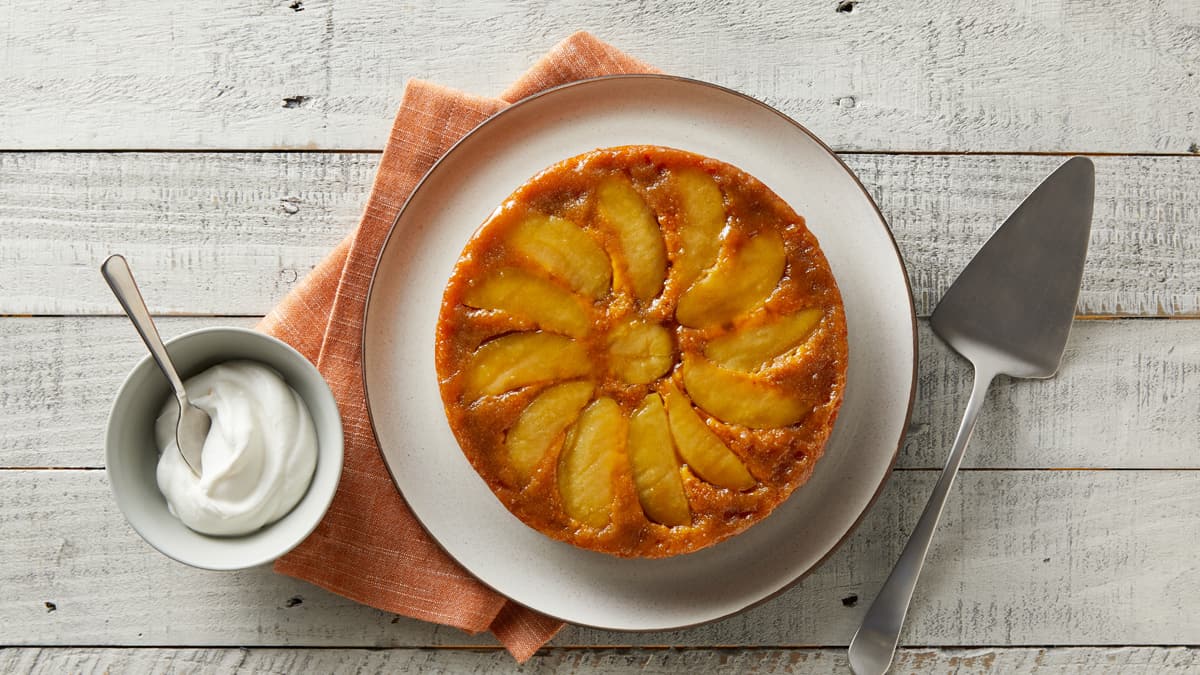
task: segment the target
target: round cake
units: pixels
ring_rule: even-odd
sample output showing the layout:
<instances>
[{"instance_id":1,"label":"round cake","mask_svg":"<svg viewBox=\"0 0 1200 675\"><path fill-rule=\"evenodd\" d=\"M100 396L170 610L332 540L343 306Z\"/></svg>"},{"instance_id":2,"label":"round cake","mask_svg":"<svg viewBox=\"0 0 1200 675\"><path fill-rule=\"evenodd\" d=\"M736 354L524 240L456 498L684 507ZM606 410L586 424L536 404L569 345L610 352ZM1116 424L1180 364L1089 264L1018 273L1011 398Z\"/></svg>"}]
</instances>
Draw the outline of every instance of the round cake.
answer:
<instances>
[{"instance_id":1,"label":"round cake","mask_svg":"<svg viewBox=\"0 0 1200 675\"><path fill-rule=\"evenodd\" d=\"M531 178L504 201L467 244L446 287L436 331L436 366L447 420L465 455L507 509L533 529L576 546L624 557L662 557L695 551L736 534L766 516L808 478L823 451L843 397L848 357L844 312L839 291L824 255L801 217L760 181L729 164L688 152L655 146L627 146L597 150L564 160Z\"/></svg>"}]
</instances>

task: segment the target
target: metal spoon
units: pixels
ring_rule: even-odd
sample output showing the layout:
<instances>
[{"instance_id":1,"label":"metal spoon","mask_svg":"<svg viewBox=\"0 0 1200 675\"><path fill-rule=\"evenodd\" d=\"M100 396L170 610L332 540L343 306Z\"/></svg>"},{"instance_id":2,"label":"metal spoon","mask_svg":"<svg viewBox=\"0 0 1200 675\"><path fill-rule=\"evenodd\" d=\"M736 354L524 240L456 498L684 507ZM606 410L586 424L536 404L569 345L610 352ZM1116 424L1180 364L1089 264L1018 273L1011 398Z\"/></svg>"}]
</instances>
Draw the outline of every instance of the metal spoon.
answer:
<instances>
[{"instance_id":1,"label":"metal spoon","mask_svg":"<svg viewBox=\"0 0 1200 675\"><path fill-rule=\"evenodd\" d=\"M176 440L181 456L196 476L201 476L201 458L204 440L211 425L211 419L208 413L190 403L182 380L178 374L161 339L125 258L120 255L112 255L101 265L101 273L127 314L157 364L172 386L178 403L180 412L176 429Z\"/></svg>"},{"instance_id":2,"label":"metal spoon","mask_svg":"<svg viewBox=\"0 0 1200 675\"><path fill-rule=\"evenodd\" d=\"M889 669L921 569L992 379L1003 373L1015 378L1050 378L1059 367L1074 315L1088 243L1094 199L1094 166L1088 158L1074 157L1063 164L1030 194L986 243L941 299L930 320L935 333L973 364L975 377L972 393L949 458L926 507L898 561L848 647L850 668L858 675L883 674Z\"/></svg>"}]
</instances>

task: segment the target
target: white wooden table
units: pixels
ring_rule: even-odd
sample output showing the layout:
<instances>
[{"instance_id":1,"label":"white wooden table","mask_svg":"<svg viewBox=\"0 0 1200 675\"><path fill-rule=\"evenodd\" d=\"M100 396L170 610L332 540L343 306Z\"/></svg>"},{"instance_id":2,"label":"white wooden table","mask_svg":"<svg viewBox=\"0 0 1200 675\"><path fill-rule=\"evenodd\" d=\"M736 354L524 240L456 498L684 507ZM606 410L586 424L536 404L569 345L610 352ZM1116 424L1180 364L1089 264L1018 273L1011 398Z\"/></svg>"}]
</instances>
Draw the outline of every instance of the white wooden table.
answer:
<instances>
[{"instance_id":1,"label":"white wooden table","mask_svg":"<svg viewBox=\"0 0 1200 675\"><path fill-rule=\"evenodd\" d=\"M999 382L992 392L909 615L897 671L1157 672L1200 666L1200 285L1200 4L1192 0L1072 2L1065 0L860 1L728 0L657 4L591 0L454 3L285 0L214 3L0 1L0 671L229 671L508 670L515 666L492 640L381 613L264 569L210 574L173 563L146 546L119 516L103 473L102 432L111 396L143 349L98 276L97 265L111 251L129 255L167 336L204 325L252 325L356 223L405 79L420 76L479 93L497 93L552 44L581 27L671 72L721 83L775 104L841 151L881 205L905 254L922 317L1003 216L1067 153L1097 154L1095 223L1077 322L1060 376L1048 382ZM919 396L898 470L860 529L822 568L787 594L742 615L691 631L627 634L568 628L526 666L527 671L837 672L845 669L844 648L915 522L950 442L969 389L969 372L921 323Z\"/></svg>"}]
</instances>

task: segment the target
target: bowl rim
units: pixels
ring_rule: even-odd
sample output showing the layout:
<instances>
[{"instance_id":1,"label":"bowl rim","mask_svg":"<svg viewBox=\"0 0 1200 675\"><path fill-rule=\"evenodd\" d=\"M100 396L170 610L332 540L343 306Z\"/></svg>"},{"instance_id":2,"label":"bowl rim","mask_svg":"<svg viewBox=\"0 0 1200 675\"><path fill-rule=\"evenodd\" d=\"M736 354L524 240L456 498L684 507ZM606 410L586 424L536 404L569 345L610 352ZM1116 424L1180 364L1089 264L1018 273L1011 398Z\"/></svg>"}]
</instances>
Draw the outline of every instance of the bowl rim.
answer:
<instances>
[{"instance_id":1,"label":"bowl rim","mask_svg":"<svg viewBox=\"0 0 1200 675\"><path fill-rule=\"evenodd\" d=\"M163 341L167 348L179 342L194 339L202 335L224 333L240 334L270 345L298 363L301 369L321 385L317 390L315 405L331 409L337 422L332 431L333 443L328 447L318 444L318 468L323 457L334 466L328 495L320 495L321 506L315 518L297 530L297 534L285 540L284 545L266 554L229 564L215 564L197 561L186 555L170 550L145 531L129 514L133 506L117 487L112 467L115 451L115 429L119 414L119 404L133 385L133 375L143 368L156 368L149 353L145 354L125 375L112 400L105 426L104 446L105 472L110 491L127 524L151 547L168 558L195 568L213 571L229 571L252 568L271 562L291 551L307 538L323 520L332 503L344 469L344 430L340 409L327 381L314 364L296 349L279 338L252 329L235 326L210 326L188 331ZM294 508L280 519L254 532L263 532L290 518L294 512ZM313 489L317 474L315 469L313 479L301 500L305 499ZM212 538L218 540L237 540L242 536ZM311 412L314 402L302 397Z\"/></svg>"}]
</instances>

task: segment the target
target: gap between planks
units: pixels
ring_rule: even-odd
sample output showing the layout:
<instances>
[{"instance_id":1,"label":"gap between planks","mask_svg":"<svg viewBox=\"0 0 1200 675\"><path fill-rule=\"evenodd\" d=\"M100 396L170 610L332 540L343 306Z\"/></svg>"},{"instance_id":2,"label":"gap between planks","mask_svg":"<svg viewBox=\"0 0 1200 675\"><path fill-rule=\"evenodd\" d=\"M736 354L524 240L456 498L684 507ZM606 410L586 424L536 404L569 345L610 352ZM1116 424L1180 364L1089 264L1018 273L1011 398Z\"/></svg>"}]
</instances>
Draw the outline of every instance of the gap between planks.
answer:
<instances>
[{"instance_id":1,"label":"gap between planks","mask_svg":"<svg viewBox=\"0 0 1200 675\"><path fill-rule=\"evenodd\" d=\"M356 154L379 155L384 151L378 148L336 148L326 149L306 147L302 148L276 147L265 146L241 148L101 148L0 148L0 153L45 154L273 154ZM1112 152L1079 150L1027 151L977 150L953 151L949 150L894 149L844 149L830 148L837 155L910 155L930 157L946 156L955 157L988 156L1021 157L1072 157L1076 156L1112 158L1200 158L1200 152Z\"/></svg>"},{"instance_id":2,"label":"gap between planks","mask_svg":"<svg viewBox=\"0 0 1200 675\"><path fill-rule=\"evenodd\" d=\"M574 672L635 673L643 675L680 672L843 673L848 671L846 649L817 648L783 649L670 649L585 649L555 648L540 650L525 664L516 664L506 652L498 649L447 650L418 648L376 649L203 648L199 649L125 648L29 648L0 650L0 666L37 673L70 671L89 672L250 672L279 673L308 671L353 674L368 672L510 672L531 673ZM1070 648L983 647L971 648L901 648L894 657L895 672L944 672L967 673L1017 672L1085 672L1103 674L1151 673L1186 670L1200 664L1200 655L1195 648L1176 646L1160 647L1109 646Z\"/></svg>"},{"instance_id":3,"label":"gap between planks","mask_svg":"<svg viewBox=\"0 0 1200 675\"><path fill-rule=\"evenodd\" d=\"M976 467L964 466L959 469L960 472L1183 472L1200 471L1200 467L1037 467ZM0 466L0 471L18 471L41 472L64 471L106 471L106 466ZM941 471L943 467L931 466L893 467L892 472L922 472Z\"/></svg>"},{"instance_id":4,"label":"gap between planks","mask_svg":"<svg viewBox=\"0 0 1200 675\"><path fill-rule=\"evenodd\" d=\"M1161 314L1157 315L1147 314L1078 314L1074 317L1075 321L1155 320L1200 320L1200 313L1188 313L1184 314ZM0 321L7 318L20 319L73 319L126 317L120 312L101 313L69 314L36 313L32 314L0 314ZM263 319L263 314L208 314L180 312L152 313L152 318L207 319ZM918 319L929 318L918 314Z\"/></svg>"},{"instance_id":5,"label":"gap between planks","mask_svg":"<svg viewBox=\"0 0 1200 675\"><path fill-rule=\"evenodd\" d=\"M437 644L415 647L366 647L352 644L334 645L257 644L250 646L234 646L219 643L209 644L132 643L51 645L0 643L0 649L120 649L143 650L163 649L180 650L233 649L253 651L281 649L301 651L322 651L347 650L381 652L426 650L431 651L459 651L508 653L502 645ZM569 644L542 647L536 654L563 651L589 652L612 651L729 652L757 652L787 650L847 650L847 645L794 643L739 645L733 644L711 645L631 644L623 645L614 643L605 645ZM1067 649L1110 649L1127 647L1165 649L1200 649L1200 643L1188 643L1123 642L1117 643L1073 644L1032 643L993 645L963 644L901 644L897 651L952 650Z\"/></svg>"}]
</instances>

